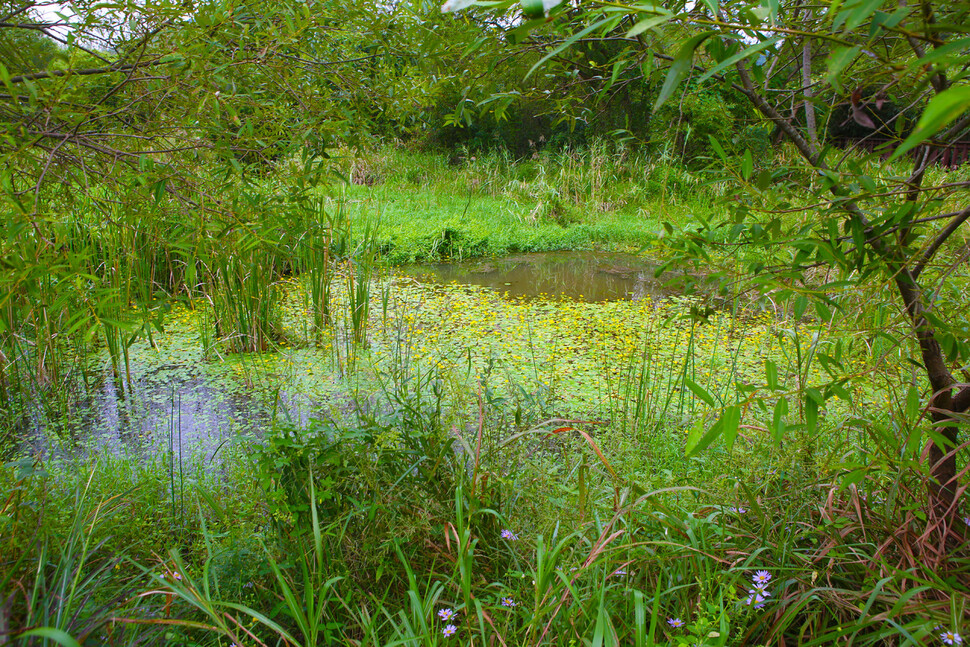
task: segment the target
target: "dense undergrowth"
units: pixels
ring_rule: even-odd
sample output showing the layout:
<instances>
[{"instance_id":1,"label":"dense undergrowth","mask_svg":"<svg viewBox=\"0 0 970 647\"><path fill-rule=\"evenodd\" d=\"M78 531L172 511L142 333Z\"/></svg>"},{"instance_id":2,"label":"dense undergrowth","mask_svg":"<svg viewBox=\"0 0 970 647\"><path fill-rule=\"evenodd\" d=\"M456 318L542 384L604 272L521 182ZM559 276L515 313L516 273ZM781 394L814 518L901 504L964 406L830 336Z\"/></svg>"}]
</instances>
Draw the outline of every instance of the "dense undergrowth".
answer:
<instances>
[{"instance_id":1,"label":"dense undergrowth","mask_svg":"<svg viewBox=\"0 0 970 647\"><path fill-rule=\"evenodd\" d=\"M9 457L0 475L0 635L21 644L344 645L546 645L939 644L967 631L970 567L967 527L944 527L925 504L920 391L905 384L910 350L895 332L904 319L868 294L832 294L841 311L807 311L804 300L734 295L733 307L715 313L699 298L596 305L567 300L511 301L473 289L416 286L382 276L378 262L611 246L670 253L664 237L703 222L723 188L675 165L604 147L582 152L545 153L515 164L503 155L447 157L388 149L345 160L351 185L328 196L282 196L269 185L250 192L251 218L220 223L169 216L110 212L131 227L100 228L97 214L110 203L78 205L43 234L60 248L33 239L38 255L71 249L57 282L25 266L21 286L4 306L2 399ZM348 385L348 397L307 423L269 415L257 443L247 436L202 454L176 455L169 421L160 421L155 453L104 450L23 455L20 434L38 420L68 416L106 380L136 399L146 364L168 365L187 352L253 398L316 388L321 374ZM707 269L744 268L751 260L726 247ZM711 444L710 428L732 427L732 439ZM786 226L797 228L806 214L790 214Z\"/></svg>"}]
</instances>

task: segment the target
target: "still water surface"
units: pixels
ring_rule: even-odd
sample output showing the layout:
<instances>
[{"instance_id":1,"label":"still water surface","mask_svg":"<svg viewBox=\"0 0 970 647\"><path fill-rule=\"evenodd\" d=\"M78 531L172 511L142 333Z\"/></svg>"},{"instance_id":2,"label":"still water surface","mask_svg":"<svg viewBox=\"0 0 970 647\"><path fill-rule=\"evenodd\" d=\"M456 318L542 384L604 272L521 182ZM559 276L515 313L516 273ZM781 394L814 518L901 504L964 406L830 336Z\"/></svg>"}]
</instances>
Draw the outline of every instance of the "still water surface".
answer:
<instances>
[{"instance_id":1,"label":"still water surface","mask_svg":"<svg viewBox=\"0 0 970 647\"><path fill-rule=\"evenodd\" d=\"M634 254L607 252L573 251L523 254L496 259L415 265L398 268L401 274L426 282L450 283L454 282L483 286L514 297L551 298L564 297L590 302L599 302L669 295L675 292L655 276L657 264Z\"/></svg>"},{"instance_id":2,"label":"still water surface","mask_svg":"<svg viewBox=\"0 0 970 647\"><path fill-rule=\"evenodd\" d=\"M337 417L353 409L355 387L336 373L332 350L308 347L250 356L230 355L216 361L203 359L192 324L169 323L168 340L159 352L140 341L132 347L132 385L123 391L109 376L106 359L100 378L69 405L69 414L52 417L48 411L32 411L22 418L20 436L31 438L29 450L44 454L105 452L149 454L162 451L212 460L224 443L257 436L274 421L287 420L304 425L311 416ZM497 259L418 265L396 268L395 276L426 283L455 283L488 287L501 296L548 300L569 299L591 303L666 297L676 292L655 277L656 264L632 254L585 252L529 253Z\"/></svg>"}]
</instances>

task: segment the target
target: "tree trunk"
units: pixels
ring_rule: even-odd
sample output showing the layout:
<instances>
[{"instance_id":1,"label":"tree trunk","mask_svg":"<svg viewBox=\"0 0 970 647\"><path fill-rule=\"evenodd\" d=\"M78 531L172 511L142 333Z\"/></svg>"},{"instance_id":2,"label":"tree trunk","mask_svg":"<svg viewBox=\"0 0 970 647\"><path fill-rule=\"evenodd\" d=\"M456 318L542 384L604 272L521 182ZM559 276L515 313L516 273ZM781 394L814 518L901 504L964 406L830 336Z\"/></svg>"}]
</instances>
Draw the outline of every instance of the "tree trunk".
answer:
<instances>
[{"instance_id":1,"label":"tree trunk","mask_svg":"<svg viewBox=\"0 0 970 647\"><path fill-rule=\"evenodd\" d=\"M914 328L919 346L925 372L933 392L930 401L930 415L935 432L945 440L942 445L931 438L926 453L931 478L930 487L930 503L941 519L955 514L954 504L958 488L957 477L956 445L959 429L959 421L956 416L966 411L970 404L970 388L964 388L954 398L953 391L957 383L949 369L934 330L924 314L924 309L920 287L907 269L901 269L896 276L896 284Z\"/></svg>"},{"instance_id":2,"label":"tree trunk","mask_svg":"<svg viewBox=\"0 0 970 647\"><path fill-rule=\"evenodd\" d=\"M819 145L817 132L816 117L812 100L813 94L811 76L811 45L810 40L806 39L803 45L802 72L805 120L808 138L813 156L817 152Z\"/></svg>"}]
</instances>

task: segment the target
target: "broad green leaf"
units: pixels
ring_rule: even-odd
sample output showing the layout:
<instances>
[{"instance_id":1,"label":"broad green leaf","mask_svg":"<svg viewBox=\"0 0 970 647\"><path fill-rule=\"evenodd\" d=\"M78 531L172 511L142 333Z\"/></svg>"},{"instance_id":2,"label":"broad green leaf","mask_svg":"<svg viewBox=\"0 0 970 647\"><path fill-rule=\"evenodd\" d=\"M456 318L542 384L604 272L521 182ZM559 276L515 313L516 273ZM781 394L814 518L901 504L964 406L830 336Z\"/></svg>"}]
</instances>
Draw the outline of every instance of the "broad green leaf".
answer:
<instances>
[{"instance_id":1,"label":"broad green leaf","mask_svg":"<svg viewBox=\"0 0 970 647\"><path fill-rule=\"evenodd\" d=\"M911 422L916 420L919 414L921 407L921 399L918 390L912 385L909 386L906 397L906 420Z\"/></svg>"},{"instance_id":2,"label":"broad green leaf","mask_svg":"<svg viewBox=\"0 0 970 647\"><path fill-rule=\"evenodd\" d=\"M838 92L842 93L842 87L840 79L840 75L845 68L854 61L861 50L861 46L849 47L835 47L828 59L828 68L827 79Z\"/></svg>"},{"instance_id":3,"label":"broad green leaf","mask_svg":"<svg viewBox=\"0 0 970 647\"><path fill-rule=\"evenodd\" d=\"M155 183L153 189L152 194L155 202L157 203L161 201L165 194L166 188L166 180L162 179Z\"/></svg>"},{"instance_id":4,"label":"broad green leaf","mask_svg":"<svg viewBox=\"0 0 970 647\"><path fill-rule=\"evenodd\" d=\"M722 428L722 434L724 438L725 448L730 451L733 447L735 441L739 430L741 415L741 409L738 405L733 405L725 408L721 416Z\"/></svg>"},{"instance_id":5,"label":"broad green leaf","mask_svg":"<svg viewBox=\"0 0 970 647\"><path fill-rule=\"evenodd\" d=\"M613 24L618 22L623 18L614 16L610 16L593 23L564 41L557 47L548 53L534 65L528 72L524 78L527 78L540 67L549 60L567 49L582 38L600 29L604 31L609 31Z\"/></svg>"},{"instance_id":6,"label":"broad green leaf","mask_svg":"<svg viewBox=\"0 0 970 647\"><path fill-rule=\"evenodd\" d=\"M769 19L772 25L774 25L777 23L779 10L779 0L768 0L769 15Z\"/></svg>"},{"instance_id":7,"label":"broad green leaf","mask_svg":"<svg viewBox=\"0 0 970 647\"><path fill-rule=\"evenodd\" d=\"M728 157L726 153L719 143L717 139L712 136L714 135L708 135L709 140L712 147L721 160L727 164L728 162Z\"/></svg>"},{"instance_id":8,"label":"broad green leaf","mask_svg":"<svg viewBox=\"0 0 970 647\"><path fill-rule=\"evenodd\" d=\"M701 452L720 436L724 436L725 444L728 449L732 447L737 435L740 419L741 408L735 404L724 408L720 417L702 437L698 439L693 433L688 439L686 448L686 457L691 457Z\"/></svg>"},{"instance_id":9,"label":"broad green leaf","mask_svg":"<svg viewBox=\"0 0 970 647\"><path fill-rule=\"evenodd\" d=\"M705 403L712 407L718 406L717 405L713 397L703 388L692 380L685 377L685 383L692 392Z\"/></svg>"},{"instance_id":10,"label":"broad green leaf","mask_svg":"<svg viewBox=\"0 0 970 647\"><path fill-rule=\"evenodd\" d=\"M876 11L873 15L870 26L869 35L870 39L874 38L883 34L885 30L895 28L908 14L910 10L907 6L903 5L890 15L882 11Z\"/></svg>"},{"instance_id":11,"label":"broad green leaf","mask_svg":"<svg viewBox=\"0 0 970 647\"><path fill-rule=\"evenodd\" d=\"M805 417L807 429L810 435L816 433L818 420L818 403L814 400L810 398L806 398L805 407Z\"/></svg>"},{"instance_id":12,"label":"broad green leaf","mask_svg":"<svg viewBox=\"0 0 970 647\"><path fill-rule=\"evenodd\" d=\"M777 445L779 445L786 430L787 426L785 422L785 418L788 413L788 402L783 396L776 403L773 413L771 430L773 442Z\"/></svg>"},{"instance_id":13,"label":"broad green leaf","mask_svg":"<svg viewBox=\"0 0 970 647\"><path fill-rule=\"evenodd\" d=\"M644 19L638 22L627 32L626 37L631 39L647 30L665 23L669 21L672 17L672 15L661 15Z\"/></svg>"},{"instance_id":14,"label":"broad green leaf","mask_svg":"<svg viewBox=\"0 0 970 647\"><path fill-rule=\"evenodd\" d=\"M645 79L649 79L653 72L654 66L654 55L651 50L647 55L645 60L641 63L641 73Z\"/></svg>"},{"instance_id":15,"label":"broad green leaf","mask_svg":"<svg viewBox=\"0 0 970 647\"><path fill-rule=\"evenodd\" d=\"M0 79L6 87L10 93L14 92L10 82L11 77L6 67L0 62Z\"/></svg>"},{"instance_id":16,"label":"broad green leaf","mask_svg":"<svg viewBox=\"0 0 970 647\"><path fill-rule=\"evenodd\" d=\"M778 388L777 373L777 364L771 360L765 360L765 367L767 385L770 389L775 390Z\"/></svg>"},{"instance_id":17,"label":"broad green leaf","mask_svg":"<svg viewBox=\"0 0 970 647\"><path fill-rule=\"evenodd\" d=\"M970 38L963 38L951 42L927 52L923 57L912 60L907 67L911 69L922 67L928 64L935 64L939 63L948 64L961 64L966 61L966 56L965 52L970 48Z\"/></svg>"},{"instance_id":18,"label":"broad green leaf","mask_svg":"<svg viewBox=\"0 0 970 647\"><path fill-rule=\"evenodd\" d=\"M20 638L37 636L57 643L63 647L80 647L79 643L65 631L59 629L48 627L42 627L27 631L19 635Z\"/></svg>"},{"instance_id":19,"label":"broad green leaf","mask_svg":"<svg viewBox=\"0 0 970 647\"><path fill-rule=\"evenodd\" d=\"M755 7L749 10L750 15L756 18L759 22L763 22L768 16L770 12L768 7L762 6L758 6L760 7Z\"/></svg>"},{"instance_id":20,"label":"broad green leaf","mask_svg":"<svg viewBox=\"0 0 970 647\"><path fill-rule=\"evenodd\" d=\"M890 161L897 159L934 135L955 119L970 109L970 86L963 85L950 88L936 95L930 102L921 116L913 132L896 150L890 157Z\"/></svg>"},{"instance_id":21,"label":"broad green leaf","mask_svg":"<svg viewBox=\"0 0 970 647\"><path fill-rule=\"evenodd\" d=\"M653 107L653 111L659 109L674 92L688 73L691 67L694 53L698 46L711 36L718 32L712 31L707 31L693 37L684 42L669 69L659 95Z\"/></svg>"},{"instance_id":22,"label":"broad green leaf","mask_svg":"<svg viewBox=\"0 0 970 647\"><path fill-rule=\"evenodd\" d=\"M845 29L850 32L854 30L871 17L874 12L881 6L884 0L860 0L844 10Z\"/></svg>"},{"instance_id":23,"label":"broad green leaf","mask_svg":"<svg viewBox=\"0 0 970 647\"><path fill-rule=\"evenodd\" d=\"M698 84L703 83L714 75L755 54L767 48L772 46L781 40L782 36L777 36L751 46L727 58L706 72L698 78Z\"/></svg>"},{"instance_id":24,"label":"broad green leaf","mask_svg":"<svg viewBox=\"0 0 970 647\"><path fill-rule=\"evenodd\" d=\"M560 4L563 0L520 0L520 6L525 17L529 19L540 19L548 15L549 11Z\"/></svg>"}]
</instances>

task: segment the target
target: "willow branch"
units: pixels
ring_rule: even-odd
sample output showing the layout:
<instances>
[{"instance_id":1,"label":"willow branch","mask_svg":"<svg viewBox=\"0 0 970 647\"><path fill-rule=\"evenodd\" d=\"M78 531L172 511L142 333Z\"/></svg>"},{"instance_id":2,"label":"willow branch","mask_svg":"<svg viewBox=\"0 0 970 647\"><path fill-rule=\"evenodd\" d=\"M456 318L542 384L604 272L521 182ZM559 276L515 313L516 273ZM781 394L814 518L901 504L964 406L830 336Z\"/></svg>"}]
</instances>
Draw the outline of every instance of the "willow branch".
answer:
<instances>
[{"instance_id":1,"label":"willow branch","mask_svg":"<svg viewBox=\"0 0 970 647\"><path fill-rule=\"evenodd\" d=\"M76 75L81 76L107 74L122 72L126 72L137 69L140 67L149 67L161 64L159 60L153 60L134 64L115 65L99 68L76 69L70 70L52 70L16 76L10 79L10 84L17 84L35 80Z\"/></svg>"},{"instance_id":2,"label":"willow branch","mask_svg":"<svg viewBox=\"0 0 970 647\"><path fill-rule=\"evenodd\" d=\"M927 264L939 249L952 234L956 232L963 223L970 219L970 207L968 207L961 212L958 212L947 226L940 232L923 253L920 259L914 266L911 272L914 279L918 277Z\"/></svg>"}]
</instances>

